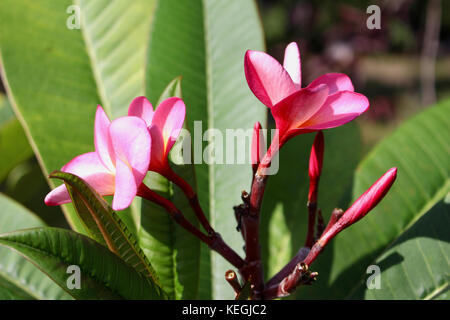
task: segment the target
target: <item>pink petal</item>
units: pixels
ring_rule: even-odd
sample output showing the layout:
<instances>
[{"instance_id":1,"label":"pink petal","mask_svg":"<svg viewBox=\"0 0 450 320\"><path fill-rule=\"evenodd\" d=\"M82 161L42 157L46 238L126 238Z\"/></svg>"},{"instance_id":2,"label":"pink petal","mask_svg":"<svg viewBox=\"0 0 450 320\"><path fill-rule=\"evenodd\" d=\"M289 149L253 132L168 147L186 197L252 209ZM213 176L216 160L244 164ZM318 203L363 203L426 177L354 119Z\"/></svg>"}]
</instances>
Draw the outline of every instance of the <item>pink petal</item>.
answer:
<instances>
[{"instance_id":1,"label":"pink petal","mask_svg":"<svg viewBox=\"0 0 450 320\"><path fill-rule=\"evenodd\" d=\"M152 120L154 113L153 107L146 97L142 96L138 97L133 100L129 107L128 114L130 116L134 116L142 118L147 124L147 126L151 126Z\"/></svg>"},{"instance_id":2,"label":"pink petal","mask_svg":"<svg viewBox=\"0 0 450 320\"><path fill-rule=\"evenodd\" d=\"M301 62L299 49L297 43L293 42L286 47L285 51L283 67L289 74L293 82L295 83L297 90L301 88Z\"/></svg>"},{"instance_id":3,"label":"pink petal","mask_svg":"<svg viewBox=\"0 0 450 320\"><path fill-rule=\"evenodd\" d=\"M313 89L303 89L296 92L276 105L271 109L278 129L280 130L280 143L283 143L283 137L286 132L292 129L297 129L321 108L323 104L326 100L328 95L328 88L326 85L322 85Z\"/></svg>"},{"instance_id":4,"label":"pink petal","mask_svg":"<svg viewBox=\"0 0 450 320\"><path fill-rule=\"evenodd\" d=\"M369 100L363 95L358 93L347 91L342 91L329 96L323 105L323 107L306 122L301 126L305 129L312 130L321 130L336 127L344 124L354 119L366 111L369 107Z\"/></svg>"},{"instance_id":5,"label":"pink petal","mask_svg":"<svg viewBox=\"0 0 450 320\"><path fill-rule=\"evenodd\" d=\"M132 169L132 173L135 178L136 186L140 185L147 172L150 160L151 139L145 121L140 118L134 117L126 116L117 119L112 122L110 126L110 134L113 147L116 158L116 162L119 159ZM116 165L116 172L117 170L117 163ZM118 191L116 187L116 192Z\"/></svg>"},{"instance_id":6,"label":"pink petal","mask_svg":"<svg viewBox=\"0 0 450 320\"><path fill-rule=\"evenodd\" d=\"M71 202L71 199L67 189L65 185L63 184L49 192L46 196L44 200L44 201L47 206L55 206Z\"/></svg>"},{"instance_id":7,"label":"pink petal","mask_svg":"<svg viewBox=\"0 0 450 320\"><path fill-rule=\"evenodd\" d=\"M151 158L149 167L148 171L153 171L163 173L167 164L167 157L165 157L164 142L163 137L160 130L156 125L152 125L149 129L152 141L151 146Z\"/></svg>"},{"instance_id":8,"label":"pink petal","mask_svg":"<svg viewBox=\"0 0 450 320\"><path fill-rule=\"evenodd\" d=\"M245 75L249 86L252 91L259 100L268 107L270 108L277 103L297 90L295 85L287 71L274 58L263 52L249 50L246 52L244 64L245 70Z\"/></svg>"},{"instance_id":9,"label":"pink petal","mask_svg":"<svg viewBox=\"0 0 450 320\"><path fill-rule=\"evenodd\" d=\"M329 95L333 94L339 91L354 91L353 85L350 79L347 75L340 73L329 73L319 77L312 82L311 84L307 87L311 89L316 87L322 84L326 84L329 88Z\"/></svg>"},{"instance_id":10,"label":"pink petal","mask_svg":"<svg viewBox=\"0 0 450 320\"><path fill-rule=\"evenodd\" d=\"M100 104L97 108L95 119L94 138L95 148L99 158L105 167L112 171L114 170L114 154L109 133L110 121Z\"/></svg>"},{"instance_id":11,"label":"pink petal","mask_svg":"<svg viewBox=\"0 0 450 320\"><path fill-rule=\"evenodd\" d=\"M62 167L61 171L71 173L76 175L84 180L101 195L113 195L115 186L114 178L114 174L104 167L104 166L99 159L97 153L91 152L76 157L64 166ZM61 185L53 190L46 196L45 201L46 205L59 205L65 203L71 202L71 200L65 185Z\"/></svg>"},{"instance_id":12,"label":"pink petal","mask_svg":"<svg viewBox=\"0 0 450 320\"><path fill-rule=\"evenodd\" d=\"M114 197L112 203L112 208L115 210L122 210L129 207L137 192L137 187L141 184L136 182L135 177L133 173L131 168L124 162L120 159L116 159L116 180L115 178L116 187Z\"/></svg>"},{"instance_id":13,"label":"pink petal","mask_svg":"<svg viewBox=\"0 0 450 320\"><path fill-rule=\"evenodd\" d=\"M167 155L176 141L179 135L183 125L185 117L185 105L182 99L176 97L172 97L165 100L157 107L154 115L152 124L159 128L163 138L164 144L164 155L167 156Z\"/></svg>"}]
</instances>

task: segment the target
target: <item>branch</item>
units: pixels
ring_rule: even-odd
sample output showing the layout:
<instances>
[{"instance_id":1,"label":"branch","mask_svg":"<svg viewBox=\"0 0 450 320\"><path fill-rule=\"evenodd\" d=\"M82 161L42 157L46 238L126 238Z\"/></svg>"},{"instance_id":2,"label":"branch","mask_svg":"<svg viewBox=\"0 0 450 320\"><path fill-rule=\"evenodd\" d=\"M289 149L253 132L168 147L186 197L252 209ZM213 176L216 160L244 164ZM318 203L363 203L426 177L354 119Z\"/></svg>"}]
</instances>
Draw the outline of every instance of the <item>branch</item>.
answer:
<instances>
[{"instance_id":1,"label":"branch","mask_svg":"<svg viewBox=\"0 0 450 320\"><path fill-rule=\"evenodd\" d=\"M224 242L219 233L215 232L209 235L206 235L199 230L186 219L181 212L172 202L149 189L145 184L141 184L138 190L137 195L163 207L179 225L192 234L221 255L236 268L241 269L245 264L243 259L231 248Z\"/></svg>"},{"instance_id":2,"label":"branch","mask_svg":"<svg viewBox=\"0 0 450 320\"><path fill-rule=\"evenodd\" d=\"M292 272L298 263L302 262L306 257L309 253L310 249L306 247L302 247L297 253L291 260L288 264L287 264L275 275L265 284L269 287L278 284L287 276Z\"/></svg>"},{"instance_id":3,"label":"branch","mask_svg":"<svg viewBox=\"0 0 450 320\"><path fill-rule=\"evenodd\" d=\"M263 297L266 299L272 299L279 298L287 296L293 292L299 285L304 284L308 285L315 281L318 274L317 272L311 272L306 264L302 262L297 264L293 271L282 280L281 282L266 288L263 292Z\"/></svg>"},{"instance_id":4,"label":"branch","mask_svg":"<svg viewBox=\"0 0 450 320\"><path fill-rule=\"evenodd\" d=\"M165 177L177 185L183 192L188 199L190 205L195 213L196 216L205 230L209 235L214 234L214 230L211 226L199 203L199 200L197 195L193 189L190 184L189 184L182 178L176 174L173 170L169 168L164 174Z\"/></svg>"}]
</instances>

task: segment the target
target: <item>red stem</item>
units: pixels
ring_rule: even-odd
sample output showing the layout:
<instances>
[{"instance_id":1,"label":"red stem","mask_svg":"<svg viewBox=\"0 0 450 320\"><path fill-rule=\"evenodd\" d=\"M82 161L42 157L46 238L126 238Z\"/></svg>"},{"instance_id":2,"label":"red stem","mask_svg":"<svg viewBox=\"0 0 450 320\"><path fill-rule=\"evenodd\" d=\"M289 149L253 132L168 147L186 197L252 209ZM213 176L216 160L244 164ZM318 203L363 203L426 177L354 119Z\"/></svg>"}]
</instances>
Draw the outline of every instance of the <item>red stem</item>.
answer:
<instances>
[{"instance_id":1,"label":"red stem","mask_svg":"<svg viewBox=\"0 0 450 320\"><path fill-rule=\"evenodd\" d=\"M243 268L245 262L236 252L225 243L219 234L215 232L209 235L206 235L199 230L187 220L176 206L170 201L151 190L145 185L142 183L138 189L137 195L163 207L179 225L199 239L221 255L235 267L239 269Z\"/></svg>"},{"instance_id":2,"label":"red stem","mask_svg":"<svg viewBox=\"0 0 450 320\"><path fill-rule=\"evenodd\" d=\"M189 183L188 183L182 178L176 174L173 170L169 168L165 173L164 171L164 176L177 185L181 189L188 199L191 206L196 216L205 230L209 234L214 234L215 232L211 226L199 203L198 196Z\"/></svg>"},{"instance_id":3,"label":"red stem","mask_svg":"<svg viewBox=\"0 0 450 320\"><path fill-rule=\"evenodd\" d=\"M264 288L264 283L261 259L261 252L259 236L260 212L266 184L268 177L265 173L271 162L272 158L278 151L278 139L275 137L267 152L261 161L255 174L252 183L249 201L249 207L248 214L242 215L243 232L245 241L246 259L246 272L250 276L253 286L254 298L258 298Z\"/></svg>"},{"instance_id":4,"label":"red stem","mask_svg":"<svg viewBox=\"0 0 450 320\"><path fill-rule=\"evenodd\" d=\"M306 238L305 243L305 247L311 248L314 242L315 234L315 226L317 207L317 203L315 202L309 202L307 203L308 213L308 229Z\"/></svg>"},{"instance_id":5,"label":"red stem","mask_svg":"<svg viewBox=\"0 0 450 320\"><path fill-rule=\"evenodd\" d=\"M305 259L309 252L309 248L303 247L297 252L297 253L291 260L288 264L287 264L275 275L266 283L266 286L269 287L279 284L282 280L292 272L297 265Z\"/></svg>"}]
</instances>

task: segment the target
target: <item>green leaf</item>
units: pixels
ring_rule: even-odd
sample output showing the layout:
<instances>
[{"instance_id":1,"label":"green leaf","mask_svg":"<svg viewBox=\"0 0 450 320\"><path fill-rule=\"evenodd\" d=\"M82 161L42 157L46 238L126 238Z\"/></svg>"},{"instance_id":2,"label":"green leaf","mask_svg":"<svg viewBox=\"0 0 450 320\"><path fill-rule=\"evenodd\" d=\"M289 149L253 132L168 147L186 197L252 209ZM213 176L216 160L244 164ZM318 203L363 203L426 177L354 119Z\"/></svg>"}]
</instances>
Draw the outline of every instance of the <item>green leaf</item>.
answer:
<instances>
[{"instance_id":1,"label":"green leaf","mask_svg":"<svg viewBox=\"0 0 450 320\"><path fill-rule=\"evenodd\" d=\"M58 300L72 298L67 293L58 286L49 278L31 263L15 252L7 248L0 247L0 300L9 299L53 299ZM46 226L39 218L17 203L0 193L0 206L2 209L0 213L0 233L10 232L14 230L35 227Z\"/></svg>"},{"instance_id":2,"label":"green leaf","mask_svg":"<svg viewBox=\"0 0 450 320\"><path fill-rule=\"evenodd\" d=\"M360 285L361 278L367 279L366 268L379 259L381 253L410 229L439 201L450 191L450 133L448 129L450 125L450 100L446 100L424 111L405 123L390 136L381 142L361 163L356 173L354 185L354 198L362 193L387 170L394 166L398 167L397 180L383 201L365 218L339 235L332 243L332 247L325 250L334 252L332 271L329 281L330 287L318 296L324 298L331 297L338 298L349 297ZM410 289L410 299L422 297L430 293L432 286L430 282L424 283L423 292ZM438 255L428 262L432 265L442 265L444 256ZM424 263L407 268L414 268L424 275L428 272ZM313 268L325 263L320 256ZM405 263L416 260L412 257L405 257ZM415 250L416 259L420 259L421 251ZM440 238L434 245L438 246L446 238ZM446 274L434 275L442 278Z\"/></svg>"},{"instance_id":3,"label":"green leaf","mask_svg":"<svg viewBox=\"0 0 450 320\"><path fill-rule=\"evenodd\" d=\"M448 224L450 220L450 205L440 202L420 218L408 229L394 241L392 245L373 263L381 268L380 289L368 289L365 279L359 288L351 295L352 299L427 299L435 299L444 294L450 286L450 235L448 231Z\"/></svg>"},{"instance_id":4,"label":"green leaf","mask_svg":"<svg viewBox=\"0 0 450 320\"><path fill-rule=\"evenodd\" d=\"M0 173L0 182L3 181L7 174L17 165L25 160L29 159L34 154L30 146L23 130L20 124L14 115L10 105L6 98L3 94L0 94Z\"/></svg>"},{"instance_id":5,"label":"green leaf","mask_svg":"<svg viewBox=\"0 0 450 320\"><path fill-rule=\"evenodd\" d=\"M89 233L91 237L107 247L114 253L120 257L128 264L136 270L149 278L158 286L160 285L155 272L142 250L137 243L136 239L129 231L125 225L104 199L95 192L88 184L78 177L69 173L57 172L52 173L49 177L60 179L64 181L71 197L76 210Z\"/></svg>"},{"instance_id":6,"label":"green leaf","mask_svg":"<svg viewBox=\"0 0 450 320\"><path fill-rule=\"evenodd\" d=\"M121 259L102 245L87 237L69 230L53 228L36 228L4 234L0 236L0 244L16 250L46 273L62 288L77 299L164 299L164 293L148 279L128 265ZM79 266L81 273L81 289L69 289L67 285L68 277L67 268L73 265Z\"/></svg>"},{"instance_id":7,"label":"green leaf","mask_svg":"<svg viewBox=\"0 0 450 320\"><path fill-rule=\"evenodd\" d=\"M145 51L155 0L118 1L100 0L96 1L46 0L33 1L21 0L6 0L0 2L0 51L3 79L11 102L28 136L45 174L61 167L75 156L94 149L93 136L94 117L97 104L101 104L112 118L126 114L126 108L133 98L144 93ZM71 206L65 205L64 210L68 221L75 230L86 232ZM78 5L80 10L81 29L69 29L66 24L77 21L72 5ZM139 216L134 210L133 216Z\"/></svg>"},{"instance_id":8,"label":"green leaf","mask_svg":"<svg viewBox=\"0 0 450 320\"><path fill-rule=\"evenodd\" d=\"M202 131L213 128L220 130L225 138L226 129L251 129L255 121L265 122L267 108L258 103L246 85L243 68L244 54L247 49L260 50L264 48L262 30L254 1L250 0L234 1L210 0L166 0L158 2L154 18L148 57L147 84L147 96L158 97L163 91L167 83L177 76L183 76L183 98L187 107L188 127L191 131L195 149L207 144L202 140ZM195 165L197 184L197 189L202 207L208 212L211 224L233 248L242 252L243 241L235 231L236 223L231 207L240 203L241 190L248 188L251 180L251 169L248 161L245 165L227 164L215 164L207 165L202 158L203 148L195 160L202 163ZM224 259L216 254L210 255L209 249L202 245L202 253L200 298L233 298L233 291L224 279L225 271L231 267ZM193 121L201 121L202 128L196 131Z\"/></svg>"},{"instance_id":9,"label":"green leaf","mask_svg":"<svg viewBox=\"0 0 450 320\"><path fill-rule=\"evenodd\" d=\"M141 225L139 236L140 244L147 256L151 260L164 288L171 298L180 299L197 299L199 282L200 245L199 240L177 225L163 208L144 200L142 202ZM143 182L150 188L172 201L192 224L198 226L198 222L186 198L179 188L174 186L165 178L151 171ZM191 184L196 184L192 164L177 165L171 164L173 170ZM170 82L159 99L158 105L162 100L172 96L181 97L181 79L177 78ZM177 143L181 142L180 138Z\"/></svg>"},{"instance_id":10,"label":"green leaf","mask_svg":"<svg viewBox=\"0 0 450 320\"><path fill-rule=\"evenodd\" d=\"M304 244L307 230L308 216L306 205L309 185L308 167L310 152L315 134L307 134L294 137L280 150L279 171L276 175L269 177L263 203L261 217L261 234L263 263L266 279L268 279L280 270L297 252ZM324 131L325 145L323 169L319 185L318 206L321 210L326 221L335 207L345 207L348 200L353 176L353 171L360 159L360 140L358 127L354 122L341 127ZM323 286L330 271L330 262L333 258L329 249L321 255L320 259L329 262L320 266L318 280L311 286L300 287L295 293L296 297L303 299L315 294L319 294L324 290ZM316 271L317 264L312 267Z\"/></svg>"}]
</instances>

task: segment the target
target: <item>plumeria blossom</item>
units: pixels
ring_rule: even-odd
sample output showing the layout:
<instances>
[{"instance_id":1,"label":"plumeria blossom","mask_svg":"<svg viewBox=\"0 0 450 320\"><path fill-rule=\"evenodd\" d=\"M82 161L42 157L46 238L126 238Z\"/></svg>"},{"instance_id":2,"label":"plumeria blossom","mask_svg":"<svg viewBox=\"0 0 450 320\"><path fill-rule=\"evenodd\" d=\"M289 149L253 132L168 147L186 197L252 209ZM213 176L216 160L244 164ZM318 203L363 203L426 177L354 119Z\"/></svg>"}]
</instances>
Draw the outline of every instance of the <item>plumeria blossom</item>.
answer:
<instances>
[{"instance_id":1,"label":"plumeria blossom","mask_svg":"<svg viewBox=\"0 0 450 320\"><path fill-rule=\"evenodd\" d=\"M336 127L344 124L352 120L367 110L369 106L368 100L364 95L354 92L354 86L347 75L339 73L329 73L321 76L304 88L301 87L301 63L299 50L297 45L294 41L286 47L283 65L266 53L250 50L246 52L244 65L246 78L250 89L261 102L271 109L279 134L280 147L291 137L304 133Z\"/></svg>"},{"instance_id":2,"label":"plumeria blossom","mask_svg":"<svg viewBox=\"0 0 450 320\"><path fill-rule=\"evenodd\" d=\"M95 120L94 138L95 152L86 153L78 156L62 167L61 171L71 173L83 179L101 195L114 195L112 205L113 210L123 210L130 205L138 190L147 172L150 161L151 139L145 121L138 117L121 117L111 122L100 105L98 105ZM72 202L65 185L61 185L50 192L45 199L46 205L57 205Z\"/></svg>"},{"instance_id":3,"label":"plumeria blossom","mask_svg":"<svg viewBox=\"0 0 450 320\"><path fill-rule=\"evenodd\" d=\"M163 175L170 171L168 160L168 155L179 135L183 125L185 117L185 105L182 99L175 97L168 98L161 102L154 112L152 104L144 97L137 97L130 105L128 113L129 116L136 116L141 118L147 123L152 140L151 158L148 170L157 172Z\"/></svg>"}]
</instances>

